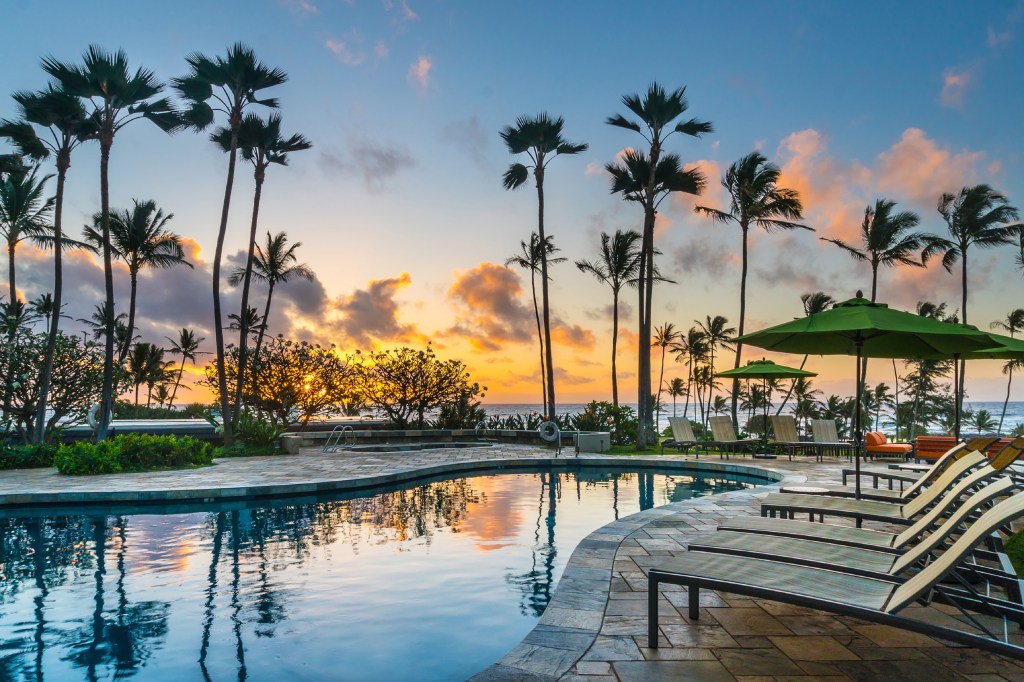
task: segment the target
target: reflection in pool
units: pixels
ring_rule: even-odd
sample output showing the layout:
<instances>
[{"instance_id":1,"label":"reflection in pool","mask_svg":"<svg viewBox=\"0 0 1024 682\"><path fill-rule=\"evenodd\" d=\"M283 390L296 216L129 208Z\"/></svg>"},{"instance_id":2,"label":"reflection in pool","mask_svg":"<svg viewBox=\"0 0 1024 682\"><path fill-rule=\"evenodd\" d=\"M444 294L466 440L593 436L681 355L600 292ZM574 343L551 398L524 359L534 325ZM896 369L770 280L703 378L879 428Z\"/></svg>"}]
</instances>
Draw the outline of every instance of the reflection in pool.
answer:
<instances>
[{"instance_id":1,"label":"reflection in pool","mask_svg":"<svg viewBox=\"0 0 1024 682\"><path fill-rule=\"evenodd\" d=\"M98 510L85 515L0 517L0 679L105 679L135 675L144 680L238 679L453 680L473 675L516 645L543 612L572 549L591 531L623 515L678 500L765 483L752 477L571 468L420 481L405 488L360 492L361 497L291 498L202 507Z\"/></svg>"}]
</instances>

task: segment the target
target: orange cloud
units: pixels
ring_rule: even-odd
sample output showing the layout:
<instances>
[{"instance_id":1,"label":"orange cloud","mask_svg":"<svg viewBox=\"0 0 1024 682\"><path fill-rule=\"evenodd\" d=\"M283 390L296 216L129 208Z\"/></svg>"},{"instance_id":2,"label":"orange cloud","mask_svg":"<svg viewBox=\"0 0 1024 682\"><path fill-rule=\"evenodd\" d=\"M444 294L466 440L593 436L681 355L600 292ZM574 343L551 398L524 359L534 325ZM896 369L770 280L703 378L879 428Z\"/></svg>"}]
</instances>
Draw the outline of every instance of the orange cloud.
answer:
<instances>
[{"instance_id":1,"label":"orange cloud","mask_svg":"<svg viewBox=\"0 0 1024 682\"><path fill-rule=\"evenodd\" d=\"M534 319L533 310L518 299L523 291L519 275L511 269L489 262L484 262L469 270L458 273L448 292L448 298L464 309L455 325L442 334L465 337L474 347L484 350L498 350L505 343L511 342L515 343L533 340L535 333L530 329Z\"/></svg>"},{"instance_id":2,"label":"orange cloud","mask_svg":"<svg viewBox=\"0 0 1024 682\"><path fill-rule=\"evenodd\" d=\"M898 142L878 156L878 186L886 191L899 193L914 201L927 205L933 204L941 192L952 192L976 180L976 165L984 159L985 153L965 150L955 153L941 147L918 127L905 130Z\"/></svg>"},{"instance_id":3,"label":"orange cloud","mask_svg":"<svg viewBox=\"0 0 1024 682\"><path fill-rule=\"evenodd\" d=\"M428 56L421 56L410 67L407 74L407 79L409 83L415 85L422 91L426 91L430 84L430 73L433 67L432 59Z\"/></svg>"},{"instance_id":4,"label":"orange cloud","mask_svg":"<svg viewBox=\"0 0 1024 682\"><path fill-rule=\"evenodd\" d=\"M962 69L955 67L950 67L943 73L943 86L940 95L940 101L943 106L957 108L963 105L965 90L970 86L974 79L974 71L973 67Z\"/></svg>"},{"instance_id":5,"label":"orange cloud","mask_svg":"<svg viewBox=\"0 0 1024 682\"><path fill-rule=\"evenodd\" d=\"M561 321L557 321L551 331L552 333L552 349L557 345L567 346L579 350L589 350L594 348L596 342L593 332L578 325L570 325Z\"/></svg>"}]
</instances>

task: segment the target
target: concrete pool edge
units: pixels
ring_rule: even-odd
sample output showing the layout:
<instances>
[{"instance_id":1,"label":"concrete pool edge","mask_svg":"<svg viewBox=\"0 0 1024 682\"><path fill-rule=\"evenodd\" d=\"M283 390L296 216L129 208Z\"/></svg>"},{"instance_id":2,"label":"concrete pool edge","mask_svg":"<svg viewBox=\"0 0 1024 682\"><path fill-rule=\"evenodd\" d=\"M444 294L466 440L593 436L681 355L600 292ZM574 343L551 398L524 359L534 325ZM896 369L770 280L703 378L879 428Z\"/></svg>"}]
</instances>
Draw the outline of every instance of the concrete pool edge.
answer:
<instances>
[{"instance_id":1,"label":"concrete pool edge","mask_svg":"<svg viewBox=\"0 0 1024 682\"><path fill-rule=\"evenodd\" d=\"M559 580L551 599L537 624L518 645L493 664L471 677L471 682L515 681L520 682L553 682L569 672L588 652L600 634L610 598L611 582L615 575L614 565L619 546L637 531L666 516L670 516L682 509L739 495L749 495L749 491L733 491L664 505L636 513L598 528L582 540L574 549ZM738 465L688 460L684 464L711 471L723 471L774 479L772 483L756 487L765 494L778 487L806 482L804 474L773 469L767 466Z\"/></svg>"},{"instance_id":2,"label":"concrete pool edge","mask_svg":"<svg viewBox=\"0 0 1024 682\"><path fill-rule=\"evenodd\" d=\"M173 489L161 488L127 490L111 488L92 490L0 493L0 510L9 511L46 507L48 511L61 511L62 507L99 505L181 503L190 502L203 503L352 491L409 482L441 474L455 474L542 466L563 467L582 465L653 468L690 469L748 475L774 480L782 474L765 467L754 467L726 462L710 462L642 456L582 455L578 457L510 457L498 459L471 459L440 464L413 466L407 469L374 475L343 478L325 478L300 482L208 487L202 486ZM91 477L111 484L128 477L144 477L152 471L132 474L115 474ZM183 470L183 474L199 470Z\"/></svg>"}]
</instances>

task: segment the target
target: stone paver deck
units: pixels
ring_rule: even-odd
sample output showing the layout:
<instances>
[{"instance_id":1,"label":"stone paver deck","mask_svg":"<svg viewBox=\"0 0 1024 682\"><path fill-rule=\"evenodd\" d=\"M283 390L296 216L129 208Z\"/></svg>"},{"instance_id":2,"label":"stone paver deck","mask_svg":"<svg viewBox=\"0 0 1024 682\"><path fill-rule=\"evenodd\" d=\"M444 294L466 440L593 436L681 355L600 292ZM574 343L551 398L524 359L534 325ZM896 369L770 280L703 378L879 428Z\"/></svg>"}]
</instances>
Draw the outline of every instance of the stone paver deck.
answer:
<instances>
[{"instance_id":1,"label":"stone paver deck","mask_svg":"<svg viewBox=\"0 0 1024 682\"><path fill-rule=\"evenodd\" d=\"M623 518L592 533L574 550L551 601L534 630L513 650L473 680L562 680L598 682L671 679L764 681L788 680L1024 680L1024 663L897 629L774 602L702 590L700 621L688 620L685 588L668 585L660 594L661 649L646 648L647 569L664 558L683 552L690 537L716 529L719 519L758 512L759 499L774 488L770 486L670 504ZM522 466L550 459L552 451L538 447L501 445L485 448L428 450L413 453L324 455L314 449L292 456L223 460L216 466L197 470L95 477L65 477L48 470L0 471L0 506L38 501L74 504L102 500L174 500L336 490L406 480L423 475L498 466ZM738 457L726 463L704 457L702 464L767 468L787 482L838 482L844 462L784 461L760 462ZM667 455L662 458L627 458L675 462L689 458ZM605 462L620 458L588 456ZM938 608L923 609L943 618Z\"/></svg>"}]
</instances>

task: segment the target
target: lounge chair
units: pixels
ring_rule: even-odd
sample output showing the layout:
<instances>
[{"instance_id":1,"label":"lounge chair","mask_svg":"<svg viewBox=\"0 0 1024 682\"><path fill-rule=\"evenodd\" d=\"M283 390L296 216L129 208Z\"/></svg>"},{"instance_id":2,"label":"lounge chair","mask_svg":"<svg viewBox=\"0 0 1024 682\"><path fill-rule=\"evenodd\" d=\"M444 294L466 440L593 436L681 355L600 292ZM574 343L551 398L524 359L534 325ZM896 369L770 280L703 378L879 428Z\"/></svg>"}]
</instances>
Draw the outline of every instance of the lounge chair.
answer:
<instances>
[{"instance_id":1,"label":"lounge chair","mask_svg":"<svg viewBox=\"0 0 1024 682\"><path fill-rule=\"evenodd\" d=\"M729 454L738 454L742 452L752 453L759 442L759 439L739 439L733 427L731 417L722 415L709 417L709 425L713 433L714 443L719 448L720 454L728 458Z\"/></svg>"},{"instance_id":2,"label":"lounge chair","mask_svg":"<svg viewBox=\"0 0 1024 682\"><path fill-rule=\"evenodd\" d=\"M940 556L905 581L854 575L771 560L691 551L652 567L648 574L648 647L658 648L659 586L664 583L681 585L687 587L689 619L698 622L700 615L700 589L710 589L801 606L903 628L936 637L1009 655L1019 659L1024 658L1024 648L1010 642L1006 624L1008 619L1018 623L1024 620L1024 610L1018 605L979 593L955 569L966 556L992 533L1024 514L1024 494L1018 494L1002 501L987 511ZM934 598L953 604L974 630L969 631L899 614L911 604ZM1003 618L1004 633L1001 638L983 625L971 612ZM948 576L961 583L962 588L952 588L941 581Z\"/></svg>"},{"instance_id":3,"label":"lounge chair","mask_svg":"<svg viewBox=\"0 0 1024 682\"><path fill-rule=\"evenodd\" d=\"M805 527L806 532L798 536L768 535L738 532L715 532L690 541L688 549L770 559L774 558L792 563L862 575L889 574L896 576L913 567L926 562L936 551L947 549L953 535L957 535L970 525L972 518L997 498L1011 494L1017 489L1011 478L1003 476L987 484L964 500L944 523L936 524L934 519L923 519L898 534L859 529L865 540L856 546L813 535L813 527L829 525L798 521L785 522Z\"/></svg>"},{"instance_id":4,"label":"lounge chair","mask_svg":"<svg viewBox=\"0 0 1024 682\"><path fill-rule=\"evenodd\" d=\"M801 441L798 434L796 420L792 415L773 415L769 417L775 439L770 445L776 448L782 448L792 461L792 455L799 451L813 450L817 454L817 449L813 443Z\"/></svg>"},{"instance_id":5,"label":"lounge chair","mask_svg":"<svg viewBox=\"0 0 1024 682\"><path fill-rule=\"evenodd\" d=\"M835 454L852 458L854 447L852 442L840 440L837 431L835 419L812 419L811 423L813 438L822 454Z\"/></svg>"},{"instance_id":6,"label":"lounge chair","mask_svg":"<svg viewBox=\"0 0 1024 682\"><path fill-rule=\"evenodd\" d=\"M971 452L984 452L986 446L994 439L981 438L973 440L966 444L959 444L950 449L947 453L935 461L931 468L915 478L910 486L903 490L898 491L874 488L861 491L861 499L872 499L886 501L908 501L939 476L953 462ZM1005 445L989 463L996 469L1002 471L1018 459L1024 447L1024 437ZM846 497L856 497L855 487L846 486L844 477L844 486L825 486L829 491L828 495Z\"/></svg>"},{"instance_id":7,"label":"lounge chair","mask_svg":"<svg viewBox=\"0 0 1024 682\"><path fill-rule=\"evenodd\" d=\"M902 461L906 461L911 459L914 449L914 445L910 443L900 443L888 441L884 433L880 432L867 432L865 435L865 454L867 458L890 457L895 457Z\"/></svg>"},{"instance_id":8,"label":"lounge chair","mask_svg":"<svg viewBox=\"0 0 1024 682\"><path fill-rule=\"evenodd\" d=\"M671 447L676 448L681 452L685 452L692 448L694 449L695 455L699 459L699 449L701 444L695 437L693 433L692 426L688 418L682 417L669 417L668 420L673 434L673 438L662 441L661 446L662 455L666 447Z\"/></svg>"},{"instance_id":9,"label":"lounge chair","mask_svg":"<svg viewBox=\"0 0 1024 682\"><path fill-rule=\"evenodd\" d=\"M952 464L927 488L906 503L819 495L780 493L769 494L761 503L761 516L772 516L780 514L785 518L792 518L795 513L808 513L811 517L829 515L855 518L859 521L868 520L909 525L942 497L947 494L959 497L975 486L1000 472L987 464L986 456L976 452L972 452ZM978 469L965 476L969 469Z\"/></svg>"},{"instance_id":10,"label":"lounge chair","mask_svg":"<svg viewBox=\"0 0 1024 682\"><path fill-rule=\"evenodd\" d=\"M951 462L950 455L957 453L964 454L971 451L985 452L998 438L981 437L973 439L965 443L954 443L944 452L935 459L932 467L921 474L888 470L884 471L868 469L861 469L860 475L872 477L874 487L878 488L879 480L889 481L889 488L892 489L892 482L897 480L900 484L909 483L914 483L924 478L932 478ZM846 468L842 470L843 484L847 484L848 478L857 474L856 469Z\"/></svg>"}]
</instances>

